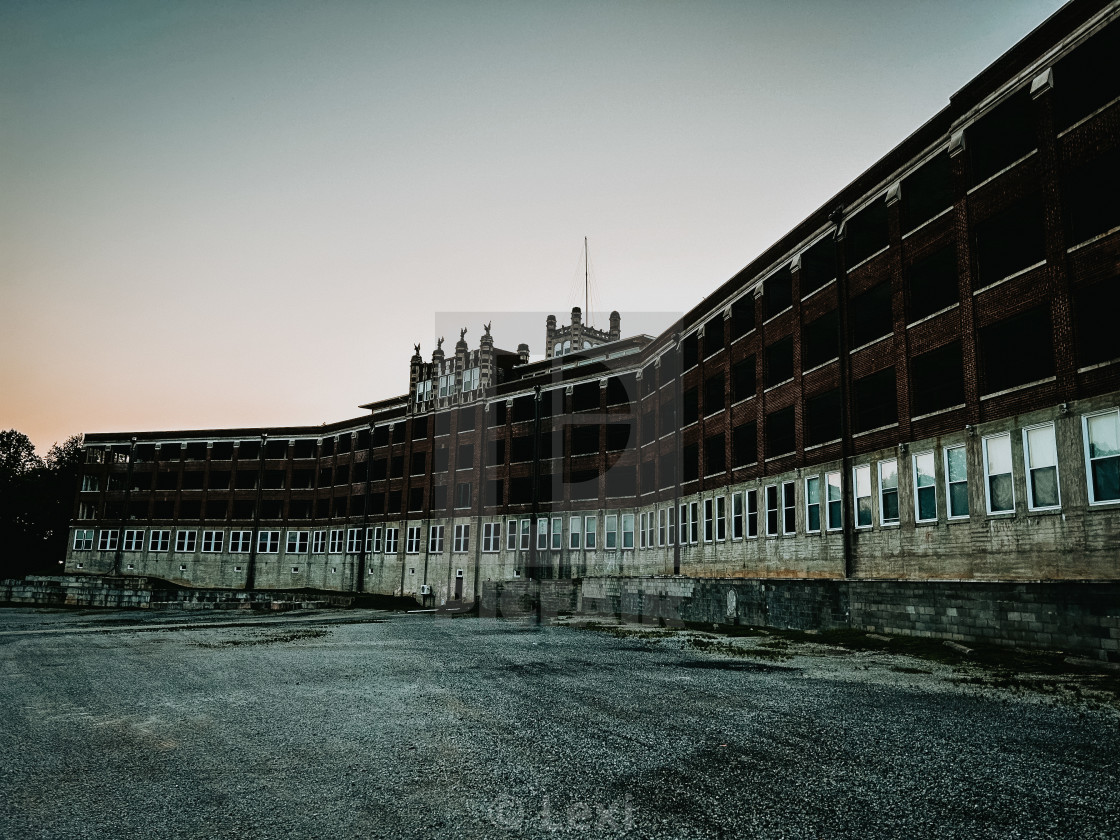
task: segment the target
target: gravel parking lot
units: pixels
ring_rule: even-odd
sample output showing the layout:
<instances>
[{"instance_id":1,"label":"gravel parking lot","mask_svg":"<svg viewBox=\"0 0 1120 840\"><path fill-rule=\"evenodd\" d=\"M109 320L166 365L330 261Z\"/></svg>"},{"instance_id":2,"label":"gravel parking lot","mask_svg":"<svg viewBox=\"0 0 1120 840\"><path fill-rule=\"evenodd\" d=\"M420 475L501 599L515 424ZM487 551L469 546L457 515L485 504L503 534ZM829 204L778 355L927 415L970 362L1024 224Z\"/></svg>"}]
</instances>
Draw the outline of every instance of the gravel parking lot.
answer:
<instances>
[{"instance_id":1,"label":"gravel parking lot","mask_svg":"<svg viewBox=\"0 0 1120 840\"><path fill-rule=\"evenodd\" d=\"M351 611L282 616L0 610L0 696L5 716L0 738L0 838L529 837L804 838L829 837L1120 837L1120 714L1114 702L963 681L960 669L892 654L737 640L733 644L692 633L629 630L605 632L480 619Z\"/></svg>"}]
</instances>

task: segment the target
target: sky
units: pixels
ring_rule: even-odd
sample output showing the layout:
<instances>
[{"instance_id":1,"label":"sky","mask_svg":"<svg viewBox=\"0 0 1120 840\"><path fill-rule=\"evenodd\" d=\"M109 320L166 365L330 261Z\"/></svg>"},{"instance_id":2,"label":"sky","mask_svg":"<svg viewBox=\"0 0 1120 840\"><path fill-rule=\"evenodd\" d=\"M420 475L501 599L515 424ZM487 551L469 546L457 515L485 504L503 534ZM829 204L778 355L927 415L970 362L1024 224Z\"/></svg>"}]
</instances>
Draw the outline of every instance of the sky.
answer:
<instances>
[{"instance_id":1,"label":"sky","mask_svg":"<svg viewBox=\"0 0 1120 840\"><path fill-rule=\"evenodd\" d=\"M583 237L589 240L594 325L605 329L610 309L622 312L622 334L657 333L743 267L947 104L949 96L1062 5L1054 0L567 2L206 2L4 0L0 5L0 429L17 428L40 448L83 432L321 424L359 416L361 404L405 393L414 342L428 359L439 334L453 347L460 325L473 349L488 320L497 346L543 353L545 315L567 324L572 305L583 305Z\"/></svg>"}]
</instances>

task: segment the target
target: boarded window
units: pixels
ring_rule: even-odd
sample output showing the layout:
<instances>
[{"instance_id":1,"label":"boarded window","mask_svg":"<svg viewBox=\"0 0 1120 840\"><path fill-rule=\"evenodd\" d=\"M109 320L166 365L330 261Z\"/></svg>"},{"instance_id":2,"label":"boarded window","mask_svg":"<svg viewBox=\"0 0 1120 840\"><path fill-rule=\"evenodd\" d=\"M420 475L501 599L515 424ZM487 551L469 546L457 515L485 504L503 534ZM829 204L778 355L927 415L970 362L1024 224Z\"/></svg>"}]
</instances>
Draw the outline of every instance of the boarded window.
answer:
<instances>
[{"instance_id":1,"label":"boarded window","mask_svg":"<svg viewBox=\"0 0 1120 840\"><path fill-rule=\"evenodd\" d=\"M1049 306L1044 304L983 328L979 332L979 344L981 373L981 394L993 393L1054 375L1053 340Z\"/></svg>"},{"instance_id":2,"label":"boarded window","mask_svg":"<svg viewBox=\"0 0 1120 840\"><path fill-rule=\"evenodd\" d=\"M942 347L914 357L910 362L911 378L910 385L913 403L913 414L917 416L964 403L964 383L961 344L957 340Z\"/></svg>"},{"instance_id":3,"label":"boarded window","mask_svg":"<svg viewBox=\"0 0 1120 840\"><path fill-rule=\"evenodd\" d=\"M890 367L857 380L853 384L853 419L854 431L859 432L888 425L897 422L897 401L895 369Z\"/></svg>"}]
</instances>

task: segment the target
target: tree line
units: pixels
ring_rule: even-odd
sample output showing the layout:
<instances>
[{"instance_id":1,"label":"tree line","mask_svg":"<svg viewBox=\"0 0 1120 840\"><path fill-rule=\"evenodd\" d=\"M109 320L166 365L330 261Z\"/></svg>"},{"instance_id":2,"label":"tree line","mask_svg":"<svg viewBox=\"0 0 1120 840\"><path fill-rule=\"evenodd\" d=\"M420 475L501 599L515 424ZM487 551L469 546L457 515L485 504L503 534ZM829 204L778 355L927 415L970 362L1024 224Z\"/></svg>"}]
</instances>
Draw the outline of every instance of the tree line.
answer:
<instances>
[{"instance_id":1,"label":"tree line","mask_svg":"<svg viewBox=\"0 0 1120 840\"><path fill-rule=\"evenodd\" d=\"M27 435L13 429L0 432L0 579L24 576L28 574L60 574L65 555L69 528L82 460L82 438L79 434L52 446L44 457L39 456Z\"/></svg>"}]
</instances>

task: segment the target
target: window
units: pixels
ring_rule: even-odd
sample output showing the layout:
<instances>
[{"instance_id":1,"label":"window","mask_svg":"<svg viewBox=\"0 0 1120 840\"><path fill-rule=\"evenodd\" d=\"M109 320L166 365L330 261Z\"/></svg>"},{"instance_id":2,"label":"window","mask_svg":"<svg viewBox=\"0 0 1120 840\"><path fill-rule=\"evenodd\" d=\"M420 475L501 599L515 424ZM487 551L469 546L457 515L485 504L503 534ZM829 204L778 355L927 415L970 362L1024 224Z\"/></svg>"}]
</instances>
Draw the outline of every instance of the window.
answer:
<instances>
[{"instance_id":1,"label":"window","mask_svg":"<svg viewBox=\"0 0 1120 840\"><path fill-rule=\"evenodd\" d=\"M838 472L826 473L827 499L827 530L838 530L842 528L842 475Z\"/></svg>"},{"instance_id":2,"label":"window","mask_svg":"<svg viewBox=\"0 0 1120 840\"><path fill-rule=\"evenodd\" d=\"M666 545L667 515L667 510L663 508L657 511L657 545L660 547Z\"/></svg>"},{"instance_id":3,"label":"window","mask_svg":"<svg viewBox=\"0 0 1120 840\"><path fill-rule=\"evenodd\" d=\"M821 529L820 496L820 476L806 478L805 483L806 511L806 533L819 533Z\"/></svg>"},{"instance_id":4,"label":"window","mask_svg":"<svg viewBox=\"0 0 1120 840\"><path fill-rule=\"evenodd\" d=\"M466 393L477 389L479 385L480 368L475 367L463 371L462 378L462 392Z\"/></svg>"},{"instance_id":5,"label":"window","mask_svg":"<svg viewBox=\"0 0 1120 840\"><path fill-rule=\"evenodd\" d=\"M703 501L704 509L703 536L704 542L714 542L714 500L709 498Z\"/></svg>"},{"instance_id":6,"label":"window","mask_svg":"<svg viewBox=\"0 0 1120 840\"><path fill-rule=\"evenodd\" d=\"M943 151L904 178L901 183L902 203L902 226L904 233L912 230L952 206L951 177L951 161L947 151Z\"/></svg>"},{"instance_id":7,"label":"window","mask_svg":"<svg viewBox=\"0 0 1120 840\"><path fill-rule=\"evenodd\" d=\"M1050 312L1050 304L1046 303L980 329L977 342L980 359L981 394L998 392L1054 375L1055 370Z\"/></svg>"},{"instance_id":8,"label":"window","mask_svg":"<svg viewBox=\"0 0 1120 840\"><path fill-rule=\"evenodd\" d=\"M382 526L370 527L366 529L366 550L367 554L372 553L380 553L382 545Z\"/></svg>"},{"instance_id":9,"label":"window","mask_svg":"<svg viewBox=\"0 0 1120 840\"><path fill-rule=\"evenodd\" d=\"M92 475L83 475L81 488L82 492L95 492L99 491L100 487L99 477Z\"/></svg>"},{"instance_id":10,"label":"window","mask_svg":"<svg viewBox=\"0 0 1120 840\"><path fill-rule=\"evenodd\" d=\"M195 552L197 544L197 532L193 531L178 530L176 534L175 549L176 552Z\"/></svg>"},{"instance_id":11,"label":"window","mask_svg":"<svg viewBox=\"0 0 1120 840\"><path fill-rule=\"evenodd\" d=\"M873 254L888 246L889 240L886 198L881 196L869 205L852 216L845 223L846 233L844 240L846 255L846 264L849 270Z\"/></svg>"},{"instance_id":12,"label":"window","mask_svg":"<svg viewBox=\"0 0 1120 840\"><path fill-rule=\"evenodd\" d=\"M1027 472L1027 493L1029 510L1060 508L1060 496L1054 423L1023 429L1024 455Z\"/></svg>"},{"instance_id":13,"label":"window","mask_svg":"<svg viewBox=\"0 0 1120 840\"><path fill-rule=\"evenodd\" d=\"M643 511L639 516L639 526L638 531L639 543L639 547L643 549L647 547L646 538L646 534L647 514Z\"/></svg>"},{"instance_id":14,"label":"window","mask_svg":"<svg viewBox=\"0 0 1120 840\"><path fill-rule=\"evenodd\" d=\"M856 466L853 471L853 479L855 495L854 503L855 509L855 527L860 528L866 528L872 526L871 482L870 465Z\"/></svg>"},{"instance_id":15,"label":"window","mask_svg":"<svg viewBox=\"0 0 1120 840\"><path fill-rule=\"evenodd\" d=\"M1014 495L1010 433L983 438L983 445L985 472L985 487L988 513L993 514L1014 512Z\"/></svg>"},{"instance_id":16,"label":"window","mask_svg":"<svg viewBox=\"0 0 1120 840\"><path fill-rule=\"evenodd\" d=\"M704 383L704 405L703 410L705 416L721 411L725 408L724 387L724 375L722 371L714 374L706 379Z\"/></svg>"},{"instance_id":17,"label":"window","mask_svg":"<svg viewBox=\"0 0 1120 840\"><path fill-rule=\"evenodd\" d=\"M1077 364L1084 366L1111 361L1120 355L1117 349L1115 333L1115 313L1120 310L1120 277L1114 276L1074 290L1073 296L1075 345Z\"/></svg>"},{"instance_id":18,"label":"window","mask_svg":"<svg viewBox=\"0 0 1120 840\"><path fill-rule=\"evenodd\" d=\"M76 529L74 532L73 549L77 551L88 551L93 549L94 531L91 529ZM158 532L152 531L153 536Z\"/></svg>"},{"instance_id":19,"label":"window","mask_svg":"<svg viewBox=\"0 0 1120 840\"><path fill-rule=\"evenodd\" d=\"M775 341L764 350L764 385L770 387L792 378L794 373L793 356L793 336L787 336Z\"/></svg>"},{"instance_id":20,"label":"window","mask_svg":"<svg viewBox=\"0 0 1120 840\"><path fill-rule=\"evenodd\" d=\"M732 364L731 373L731 397L733 404L756 394L756 357L752 355Z\"/></svg>"},{"instance_id":21,"label":"window","mask_svg":"<svg viewBox=\"0 0 1120 840\"><path fill-rule=\"evenodd\" d=\"M1083 433L1085 442L1087 478L1090 505L1120 501L1120 411L1113 410L1083 417Z\"/></svg>"},{"instance_id":22,"label":"window","mask_svg":"<svg viewBox=\"0 0 1120 840\"><path fill-rule=\"evenodd\" d=\"M914 322L959 302L959 292L955 248L951 245L942 248L914 262L905 272L907 295L907 318L909 322Z\"/></svg>"},{"instance_id":23,"label":"window","mask_svg":"<svg viewBox=\"0 0 1120 840\"><path fill-rule=\"evenodd\" d=\"M974 239L973 254L976 289L980 289L1045 260L1045 239L1044 206L1041 194L1036 194L1020 201L973 227Z\"/></svg>"},{"instance_id":24,"label":"window","mask_svg":"<svg viewBox=\"0 0 1120 840\"><path fill-rule=\"evenodd\" d=\"M468 482L460 482L456 486L455 508L469 508L471 504L471 484Z\"/></svg>"},{"instance_id":25,"label":"window","mask_svg":"<svg viewBox=\"0 0 1120 840\"><path fill-rule=\"evenodd\" d=\"M947 513L949 519L967 518L969 514L969 504L967 480L967 460L966 449L964 445L946 448L945 454Z\"/></svg>"},{"instance_id":26,"label":"window","mask_svg":"<svg viewBox=\"0 0 1120 840\"><path fill-rule=\"evenodd\" d=\"M1029 92L1024 86L966 129L966 146L970 158L973 184L980 183L1024 156L1036 147L1032 104Z\"/></svg>"},{"instance_id":27,"label":"window","mask_svg":"<svg viewBox=\"0 0 1120 840\"><path fill-rule=\"evenodd\" d=\"M361 528L356 527L347 528L346 537L346 554L357 554L361 552L363 544L363 533Z\"/></svg>"},{"instance_id":28,"label":"window","mask_svg":"<svg viewBox=\"0 0 1120 840\"><path fill-rule=\"evenodd\" d=\"M326 536L327 532L324 530L316 530L312 532L312 554L323 554L326 550ZM231 535L231 552L232 550L232 537Z\"/></svg>"},{"instance_id":29,"label":"window","mask_svg":"<svg viewBox=\"0 0 1120 840\"><path fill-rule=\"evenodd\" d=\"M634 549L634 514L622 514L621 518L622 540L622 549Z\"/></svg>"},{"instance_id":30,"label":"window","mask_svg":"<svg viewBox=\"0 0 1120 840\"><path fill-rule=\"evenodd\" d=\"M699 503L695 501L689 503L689 540L691 544L697 544L699 541L700 519L699 514Z\"/></svg>"},{"instance_id":31,"label":"window","mask_svg":"<svg viewBox=\"0 0 1120 840\"><path fill-rule=\"evenodd\" d=\"M820 394L806 398L805 403L804 432L805 444L811 446L822 444L839 439L841 435L842 417L843 408L839 389L833 389Z\"/></svg>"},{"instance_id":32,"label":"window","mask_svg":"<svg viewBox=\"0 0 1120 840\"><path fill-rule=\"evenodd\" d=\"M665 508L667 523L667 545L671 546L675 544L676 532L676 521L677 517L676 512L673 507Z\"/></svg>"},{"instance_id":33,"label":"window","mask_svg":"<svg viewBox=\"0 0 1120 840\"><path fill-rule=\"evenodd\" d=\"M112 551L117 550L119 534L119 530L100 530L98 537L98 551Z\"/></svg>"},{"instance_id":34,"label":"window","mask_svg":"<svg viewBox=\"0 0 1120 840\"><path fill-rule=\"evenodd\" d=\"M788 264L763 281L763 306L764 318L768 318L783 311L792 305L792 274Z\"/></svg>"},{"instance_id":35,"label":"window","mask_svg":"<svg viewBox=\"0 0 1120 840\"><path fill-rule=\"evenodd\" d=\"M531 529L531 519L521 519L520 548L522 551L526 551L530 549Z\"/></svg>"},{"instance_id":36,"label":"window","mask_svg":"<svg viewBox=\"0 0 1120 840\"><path fill-rule=\"evenodd\" d=\"M783 482L782 487L783 519L782 524L783 534L789 535L796 532L795 482Z\"/></svg>"},{"instance_id":37,"label":"window","mask_svg":"<svg viewBox=\"0 0 1120 840\"><path fill-rule=\"evenodd\" d=\"M455 524L453 551L457 553L464 553L469 550L470 528L470 524Z\"/></svg>"},{"instance_id":38,"label":"window","mask_svg":"<svg viewBox=\"0 0 1120 840\"><path fill-rule=\"evenodd\" d=\"M732 467L740 467L757 462L757 423L753 420L734 427L732 434Z\"/></svg>"},{"instance_id":39,"label":"window","mask_svg":"<svg viewBox=\"0 0 1120 840\"><path fill-rule=\"evenodd\" d=\"M679 522L680 544L683 546L688 544L689 527L688 522L688 508L687 504L681 504L679 508Z\"/></svg>"},{"instance_id":40,"label":"window","mask_svg":"<svg viewBox=\"0 0 1120 840\"><path fill-rule=\"evenodd\" d=\"M420 525L413 526L407 526L405 550L406 554L418 554L420 550Z\"/></svg>"},{"instance_id":41,"label":"window","mask_svg":"<svg viewBox=\"0 0 1120 840\"><path fill-rule=\"evenodd\" d=\"M547 550L548 546L548 518L541 518L537 520L537 544L536 546L538 550Z\"/></svg>"},{"instance_id":42,"label":"window","mask_svg":"<svg viewBox=\"0 0 1120 840\"><path fill-rule=\"evenodd\" d=\"M398 551L399 527L386 527L385 532L385 545L384 550L386 555L395 555Z\"/></svg>"},{"instance_id":43,"label":"window","mask_svg":"<svg viewBox=\"0 0 1120 840\"><path fill-rule=\"evenodd\" d=\"M569 526L569 549L574 550L579 550L581 546L582 528L582 518L579 516L571 516Z\"/></svg>"},{"instance_id":44,"label":"window","mask_svg":"<svg viewBox=\"0 0 1120 840\"><path fill-rule=\"evenodd\" d=\"M202 538L202 553L219 553L222 549L224 535L222 531L208 530L204 530Z\"/></svg>"},{"instance_id":45,"label":"window","mask_svg":"<svg viewBox=\"0 0 1120 840\"><path fill-rule=\"evenodd\" d=\"M793 405L786 408L780 409L767 415L765 422L765 450L767 459L794 452L796 448L795 412Z\"/></svg>"},{"instance_id":46,"label":"window","mask_svg":"<svg viewBox=\"0 0 1120 840\"><path fill-rule=\"evenodd\" d=\"M280 531L270 530L263 530L258 532L257 539L257 549L259 553L278 553L280 542Z\"/></svg>"},{"instance_id":47,"label":"window","mask_svg":"<svg viewBox=\"0 0 1120 840\"><path fill-rule=\"evenodd\" d=\"M917 522L936 522L937 516L936 483L934 471L934 452L916 454L913 458L913 464L915 495L915 514Z\"/></svg>"},{"instance_id":48,"label":"window","mask_svg":"<svg viewBox=\"0 0 1120 840\"><path fill-rule=\"evenodd\" d=\"M898 524L899 518L898 483L897 459L891 459L878 462L878 473L880 496L880 524Z\"/></svg>"},{"instance_id":49,"label":"window","mask_svg":"<svg viewBox=\"0 0 1120 840\"><path fill-rule=\"evenodd\" d=\"M609 514L604 517L605 548L612 550L618 548L618 534L617 532L618 518L616 514Z\"/></svg>"},{"instance_id":50,"label":"window","mask_svg":"<svg viewBox=\"0 0 1120 840\"><path fill-rule=\"evenodd\" d=\"M758 494L756 489L745 490L746 514L746 538L757 538L759 533L758 520Z\"/></svg>"},{"instance_id":51,"label":"window","mask_svg":"<svg viewBox=\"0 0 1120 840\"><path fill-rule=\"evenodd\" d=\"M891 285L889 281L884 281L872 288L852 298L849 307L849 324L851 347L857 348L874 341L892 332L893 324Z\"/></svg>"},{"instance_id":52,"label":"window","mask_svg":"<svg viewBox=\"0 0 1120 840\"><path fill-rule=\"evenodd\" d=\"M964 400L964 382L961 343L957 340L941 347L914 357L910 361L913 414L918 416L962 404Z\"/></svg>"},{"instance_id":53,"label":"window","mask_svg":"<svg viewBox=\"0 0 1120 840\"><path fill-rule=\"evenodd\" d=\"M744 534L744 515L743 494L737 492L732 495L732 526L731 531L733 540L739 540L743 538Z\"/></svg>"},{"instance_id":54,"label":"window","mask_svg":"<svg viewBox=\"0 0 1120 840\"><path fill-rule=\"evenodd\" d=\"M428 549L429 553L439 554L442 553L444 546L444 525L431 525L429 529L429 542Z\"/></svg>"},{"instance_id":55,"label":"window","mask_svg":"<svg viewBox=\"0 0 1120 840\"><path fill-rule=\"evenodd\" d=\"M724 472L726 468L725 445L725 437L722 432L705 438L704 445L705 476L715 475Z\"/></svg>"},{"instance_id":56,"label":"window","mask_svg":"<svg viewBox=\"0 0 1120 840\"><path fill-rule=\"evenodd\" d=\"M779 488L775 485L765 487L766 511L766 532L767 536L777 536L779 528Z\"/></svg>"},{"instance_id":57,"label":"window","mask_svg":"<svg viewBox=\"0 0 1120 840\"><path fill-rule=\"evenodd\" d=\"M893 366L853 381L853 423L855 432L861 432L889 425L897 422L897 400L895 370Z\"/></svg>"},{"instance_id":58,"label":"window","mask_svg":"<svg viewBox=\"0 0 1120 840\"><path fill-rule=\"evenodd\" d=\"M558 551L562 549L562 518L558 517L551 518L551 550Z\"/></svg>"},{"instance_id":59,"label":"window","mask_svg":"<svg viewBox=\"0 0 1120 840\"><path fill-rule=\"evenodd\" d=\"M715 538L718 543L726 540L726 500L724 496L720 496L715 498Z\"/></svg>"},{"instance_id":60,"label":"window","mask_svg":"<svg viewBox=\"0 0 1120 840\"><path fill-rule=\"evenodd\" d=\"M802 327L802 370L810 370L839 356L839 325L838 310L834 309Z\"/></svg>"},{"instance_id":61,"label":"window","mask_svg":"<svg viewBox=\"0 0 1120 840\"><path fill-rule=\"evenodd\" d=\"M515 518L507 521L506 534L506 551L515 551L517 548L518 522ZM484 543L485 541L485 533L484 535Z\"/></svg>"},{"instance_id":62,"label":"window","mask_svg":"<svg viewBox=\"0 0 1120 840\"><path fill-rule=\"evenodd\" d=\"M652 511L647 514L646 527L647 527L646 536L646 543L647 547L652 548L654 545L654 515Z\"/></svg>"},{"instance_id":63,"label":"window","mask_svg":"<svg viewBox=\"0 0 1120 840\"><path fill-rule=\"evenodd\" d=\"M588 550L595 550L597 546L597 518L593 516L588 516L584 518L585 537L585 548Z\"/></svg>"},{"instance_id":64,"label":"window","mask_svg":"<svg viewBox=\"0 0 1120 840\"><path fill-rule=\"evenodd\" d=\"M342 529L332 529L329 533L329 553L342 553L344 546L344 533Z\"/></svg>"},{"instance_id":65,"label":"window","mask_svg":"<svg viewBox=\"0 0 1120 840\"><path fill-rule=\"evenodd\" d=\"M144 530L124 530L123 551L137 552L143 550L144 534ZM220 538L217 551L221 550Z\"/></svg>"}]
</instances>

